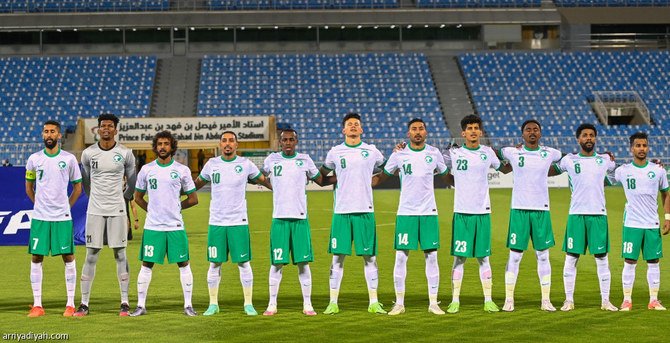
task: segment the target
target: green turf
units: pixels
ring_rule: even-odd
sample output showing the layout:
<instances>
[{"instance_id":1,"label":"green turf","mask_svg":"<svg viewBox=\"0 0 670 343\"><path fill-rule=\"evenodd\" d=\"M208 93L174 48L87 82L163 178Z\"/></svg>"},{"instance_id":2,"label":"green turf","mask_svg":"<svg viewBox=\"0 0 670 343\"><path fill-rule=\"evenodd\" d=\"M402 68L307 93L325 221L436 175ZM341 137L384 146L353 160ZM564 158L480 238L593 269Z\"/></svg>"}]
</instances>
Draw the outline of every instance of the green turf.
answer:
<instances>
[{"instance_id":1,"label":"green turf","mask_svg":"<svg viewBox=\"0 0 670 343\"><path fill-rule=\"evenodd\" d=\"M186 318L182 313L182 294L176 265L156 265L147 301L148 315L140 318L121 318L117 316L119 300L114 261L110 251L105 249L100 259L91 299L91 314L85 318L65 318L61 316L65 302L63 267L59 258L46 258L44 266L43 301L47 316L35 319L26 318L32 299L29 278L29 257L25 247L1 247L0 258L3 262L0 321L1 333L28 332L68 333L73 340L183 341L327 341L345 340L368 341L440 341L450 339L480 341L638 341L661 342L670 334L669 313L645 310L648 297L645 264L638 268L634 296L634 311L630 313L606 313L599 310L600 298L593 256L585 256L579 261L576 294L576 310L569 313L544 313L539 310L540 291L533 251L526 253L522 262L517 287L515 313L483 313L483 300L476 261L470 260L466 265L461 297L461 313L437 317L427 312L427 291L422 253L412 252L409 259L406 298L407 313L396 317L368 314L368 302L361 257L349 257L345 263L345 273L340 296L340 314L335 316L321 315L328 302L328 280L330 257L326 252L332 208L332 194L328 192L309 193L310 218L316 262L312 263L313 285L313 305L320 315L309 318L301 314L302 300L295 266L286 267L279 295L278 314L273 317L246 317L242 310L242 293L236 265L224 264L220 292L221 313L211 317ZM271 193L248 193L253 255L252 266L255 274L254 303L259 313L264 310L268 300L269 236L272 202ZM393 279L393 226L398 198L398 191L375 191L375 200L379 240L379 298L389 311L394 300ZM190 243L193 272L195 277L194 306L201 314L208 306L206 245L209 193L199 193L200 205L184 212ZM504 271L508 253L505 246L510 198L510 190L492 190L493 252L491 259L494 277L493 298L501 307L504 299ZM557 246L551 249L553 285L552 301L559 308L563 300L562 273L564 254L560 251L569 202L569 191L565 189L551 190L553 221ZM621 301L621 222L624 200L621 189L607 189L611 241L612 301L617 306ZM441 213L442 243L439 258L442 275L440 297L444 310L451 299L450 272L452 259L449 253L453 190L438 190L436 194ZM129 247L131 266L131 308L135 305L140 231ZM661 299L669 299L670 271L662 266ZM85 256L85 248L77 247L78 275ZM81 297L78 287L76 301Z\"/></svg>"}]
</instances>

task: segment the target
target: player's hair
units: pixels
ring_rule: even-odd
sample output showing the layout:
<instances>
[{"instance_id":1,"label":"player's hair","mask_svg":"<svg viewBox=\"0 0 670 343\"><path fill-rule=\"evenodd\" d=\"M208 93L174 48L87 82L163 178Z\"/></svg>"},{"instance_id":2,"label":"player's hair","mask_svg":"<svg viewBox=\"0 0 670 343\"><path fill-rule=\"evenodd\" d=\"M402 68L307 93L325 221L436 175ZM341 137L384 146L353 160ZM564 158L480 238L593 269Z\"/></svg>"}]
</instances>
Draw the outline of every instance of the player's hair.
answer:
<instances>
[{"instance_id":1,"label":"player's hair","mask_svg":"<svg viewBox=\"0 0 670 343\"><path fill-rule=\"evenodd\" d=\"M119 122L119 118L113 114L109 113L102 113L104 114L99 115L97 119L98 122L98 126L100 126L102 121L107 120L109 120L113 122L114 124L114 128L117 128Z\"/></svg>"},{"instance_id":2,"label":"player's hair","mask_svg":"<svg viewBox=\"0 0 670 343\"><path fill-rule=\"evenodd\" d=\"M286 132L290 133L291 131L297 138L298 134L297 131L291 128L289 128L281 130L279 137L280 141L281 139L281 135Z\"/></svg>"},{"instance_id":3,"label":"player's hair","mask_svg":"<svg viewBox=\"0 0 670 343\"><path fill-rule=\"evenodd\" d=\"M44 123L44 126L48 125L52 125L57 127L57 128L60 133L61 127L61 126L59 122L54 120L49 120Z\"/></svg>"},{"instance_id":4,"label":"player's hair","mask_svg":"<svg viewBox=\"0 0 670 343\"><path fill-rule=\"evenodd\" d=\"M422 123L426 128L426 124L422 119L418 118L413 118L408 122L407 127L409 129L413 123L419 122Z\"/></svg>"},{"instance_id":5,"label":"player's hair","mask_svg":"<svg viewBox=\"0 0 670 343\"><path fill-rule=\"evenodd\" d=\"M524 121L522 125L521 126L521 131L523 132L526 126L527 125L533 123L537 125L540 130L541 130L541 126L540 122L534 119L530 119L525 121Z\"/></svg>"},{"instance_id":6,"label":"player's hair","mask_svg":"<svg viewBox=\"0 0 670 343\"><path fill-rule=\"evenodd\" d=\"M227 130L228 131L224 131L221 135L221 140L225 134L232 134L234 137L236 142L238 141L237 134L235 132Z\"/></svg>"},{"instance_id":7,"label":"player's hair","mask_svg":"<svg viewBox=\"0 0 670 343\"><path fill-rule=\"evenodd\" d=\"M483 125L482 121L480 117L472 114L473 115L468 115L463 118L460 123L461 127L461 128L464 132L465 130L469 124L478 124L481 131L482 128L483 130Z\"/></svg>"},{"instance_id":8,"label":"player's hair","mask_svg":"<svg viewBox=\"0 0 670 343\"><path fill-rule=\"evenodd\" d=\"M352 112L346 114L342 121L342 126L344 126L349 119L356 119L360 122L361 121L361 117L358 113Z\"/></svg>"},{"instance_id":9,"label":"player's hair","mask_svg":"<svg viewBox=\"0 0 670 343\"><path fill-rule=\"evenodd\" d=\"M637 132L630 136L629 140L630 142L630 146L633 147L634 141L637 139L643 139L648 141L648 134L644 132Z\"/></svg>"},{"instance_id":10,"label":"player's hair","mask_svg":"<svg viewBox=\"0 0 670 343\"><path fill-rule=\"evenodd\" d=\"M579 137L584 129L590 129L594 131L596 137L597 135L597 130L595 126L593 124L589 123L584 123L580 125L579 126L576 131L576 138L580 138Z\"/></svg>"},{"instance_id":11,"label":"player's hair","mask_svg":"<svg viewBox=\"0 0 670 343\"><path fill-rule=\"evenodd\" d=\"M171 149L171 156L174 156L178 147L178 143L177 139L173 136L171 132L167 131L162 131L157 133L154 137L152 141L152 149L154 153L158 154L157 147L158 139L162 138L166 138L170 141Z\"/></svg>"}]
</instances>

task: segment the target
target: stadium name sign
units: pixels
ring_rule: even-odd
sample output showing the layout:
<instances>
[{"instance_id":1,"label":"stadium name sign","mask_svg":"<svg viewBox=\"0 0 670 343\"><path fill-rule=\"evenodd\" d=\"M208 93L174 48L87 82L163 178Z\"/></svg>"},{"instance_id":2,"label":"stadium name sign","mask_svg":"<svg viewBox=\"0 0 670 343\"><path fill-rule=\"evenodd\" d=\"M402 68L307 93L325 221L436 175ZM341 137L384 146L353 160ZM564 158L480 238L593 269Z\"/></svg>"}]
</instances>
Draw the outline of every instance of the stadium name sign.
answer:
<instances>
[{"instance_id":1,"label":"stadium name sign","mask_svg":"<svg viewBox=\"0 0 670 343\"><path fill-rule=\"evenodd\" d=\"M269 141L270 117L245 117L167 118L122 118L118 128L117 140L122 143L150 141L156 133L165 130L171 131L179 141L188 142L218 141L222 132L231 130L237 134L239 141ZM93 144L99 140L97 119L85 119L85 144Z\"/></svg>"}]
</instances>

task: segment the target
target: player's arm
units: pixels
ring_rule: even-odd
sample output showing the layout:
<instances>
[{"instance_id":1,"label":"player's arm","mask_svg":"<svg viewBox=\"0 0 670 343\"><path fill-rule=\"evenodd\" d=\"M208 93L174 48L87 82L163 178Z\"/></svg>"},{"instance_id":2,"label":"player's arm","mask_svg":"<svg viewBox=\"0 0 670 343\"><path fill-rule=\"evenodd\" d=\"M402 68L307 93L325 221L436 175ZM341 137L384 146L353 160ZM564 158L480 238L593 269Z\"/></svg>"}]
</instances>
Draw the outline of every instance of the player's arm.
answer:
<instances>
[{"instance_id":1,"label":"player's arm","mask_svg":"<svg viewBox=\"0 0 670 343\"><path fill-rule=\"evenodd\" d=\"M198 190L205 186L209 181L203 178L202 175L199 175L193 179L196 189Z\"/></svg>"},{"instance_id":2,"label":"player's arm","mask_svg":"<svg viewBox=\"0 0 670 343\"><path fill-rule=\"evenodd\" d=\"M82 172L81 170L83 188L84 192L89 196L90 196L90 158L89 158L87 153L83 151L81 158Z\"/></svg>"},{"instance_id":3,"label":"player's arm","mask_svg":"<svg viewBox=\"0 0 670 343\"><path fill-rule=\"evenodd\" d=\"M26 194L33 203L35 202L35 180L30 180L26 179L26 185L25 183L26 190Z\"/></svg>"},{"instance_id":4,"label":"player's arm","mask_svg":"<svg viewBox=\"0 0 670 343\"><path fill-rule=\"evenodd\" d=\"M133 222L133 226L134 230L137 230L139 227L139 219L136 206L134 200L130 199L132 200L129 200L129 205L132 215L133 219L134 218Z\"/></svg>"},{"instance_id":5,"label":"player's arm","mask_svg":"<svg viewBox=\"0 0 670 343\"><path fill-rule=\"evenodd\" d=\"M73 207L77 200L80 196L82 192L82 182L77 182L73 184L73 190L69 198L69 203L70 207Z\"/></svg>"},{"instance_id":6,"label":"player's arm","mask_svg":"<svg viewBox=\"0 0 670 343\"><path fill-rule=\"evenodd\" d=\"M265 187L270 190L273 190L272 185L269 177L266 176L268 175L263 174L262 177L262 181L259 177L256 181L256 183Z\"/></svg>"},{"instance_id":7,"label":"player's arm","mask_svg":"<svg viewBox=\"0 0 670 343\"><path fill-rule=\"evenodd\" d=\"M664 216L663 235L667 235L670 231L670 191L667 189L661 190L662 199L663 199Z\"/></svg>"},{"instance_id":8,"label":"player's arm","mask_svg":"<svg viewBox=\"0 0 670 343\"><path fill-rule=\"evenodd\" d=\"M197 193L194 188L194 190L190 192L187 192L187 198L183 200L182 199L181 206L182 210L187 209L198 204L198 200Z\"/></svg>"},{"instance_id":9,"label":"player's arm","mask_svg":"<svg viewBox=\"0 0 670 343\"><path fill-rule=\"evenodd\" d=\"M323 186L336 184L337 182L337 178L335 172L331 169L323 165L319 170L319 174L321 175L323 180L321 185ZM328 175L331 174L332 172L332 175Z\"/></svg>"},{"instance_id":10,"label":"player's arm","mask_svg":"<svg viewBox=\"0 0 670 343\"><path fill-rule=\"evenodd\" d=\"M137 205L146 212L147 210L148 203L144 198L145 193L146 195L146 191L137 189L136 187L134 194L134 200Z\"/></svg>"},{"instance_id":11,"label":"player's arm","mask_svg":"<svg viewBox=\"0 0 670 343\"><path fill-rule=\"evenodd\" d=\"M132 152L129 149L125 162L126 189L124 193L124 198L129 200L133 199L134 188L136 184L137 176L136 168L135 163L135 158Z\"/></svg>"}]
</instances>

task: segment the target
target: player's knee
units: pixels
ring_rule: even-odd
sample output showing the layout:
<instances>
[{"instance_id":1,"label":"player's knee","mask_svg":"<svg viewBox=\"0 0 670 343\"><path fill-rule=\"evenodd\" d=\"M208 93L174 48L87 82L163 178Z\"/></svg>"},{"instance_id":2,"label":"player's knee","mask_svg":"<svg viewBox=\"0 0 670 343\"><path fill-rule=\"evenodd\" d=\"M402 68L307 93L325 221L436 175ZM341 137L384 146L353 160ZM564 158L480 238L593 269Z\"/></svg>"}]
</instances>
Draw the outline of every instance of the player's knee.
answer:
<instances>
[{"instance_id":1,"label":"player's knee","mask_svg":"<svg viewBox=\"0 0 670 343\"><path fill-rule=\"evenodd\" d=\"M538 251L537 250L536 255L538 262L547 262L549 259L549 251L547 250L541 250L543 251Z\"/></svg>"},{"instance_id":2,"label":"player's knee","mask_svg":"<svg viewBox=\"0 0 670 343\"><path fill-rule=\"evenodd\" d=\"M597 259L603 259L607 258L607 253L603 253L601 254L594 254L594 257Z\"/></svg>"},{"instance_id":3,"label":"player's knee","mask_svg":"<svg viewBox=\"0 0 670 343\"><path fill-rule=\"evenodd\" d=\"M647 260L647 264L655 264L659 263L659 259L655 259L651 260Z\"/></svg>"},{"instance_id":4,"label":"player's knee","mask_svg":"<svg viewBox=\"0 0 670 343\"><path fill-rule=\"evenodd\" d=\"M637 262L637 260L630 259L626 258L625 261L625 263L635 265ZM647 261L647 263L654 263L658 262L658 260L655 260L656 262L650 262L654 260L650 260L651 261Z\"/></svg>"}]
</instances>

